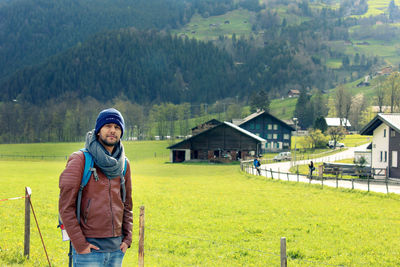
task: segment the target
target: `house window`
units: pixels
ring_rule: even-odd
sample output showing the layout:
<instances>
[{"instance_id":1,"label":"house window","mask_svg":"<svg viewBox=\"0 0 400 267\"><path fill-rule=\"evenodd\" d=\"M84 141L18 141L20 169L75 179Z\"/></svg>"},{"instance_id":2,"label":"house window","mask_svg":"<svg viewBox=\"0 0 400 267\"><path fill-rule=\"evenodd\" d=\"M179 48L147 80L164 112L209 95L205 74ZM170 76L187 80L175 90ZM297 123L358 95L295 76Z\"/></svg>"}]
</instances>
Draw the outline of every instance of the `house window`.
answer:
<instances>
[{"instance_id":1,"label":"house window","mask_svg":"<svg viewBox=\"0 0 400 267\"><path fill-rule=\"evenodd\" d=\"M267 139L272 139L272 134L267 134Z\"/></svg>"},{"instance_id":2,"label":"house window","mask_svg":"<svg viewBox=\"0 0 400 267\"><path fill-rule=\"evenodd\" d=\"M383 160L383 151L380 151L380 162L384 161Z\"/></svg>"},{"instance_id":3,"label":"house window","mask_svg":"<svg viewBox=\"0 0 400 267\"><path fill-rule=\"evenodd\" d=\"M278 139L278 134L273 134L273 139Z\"/></svg>"},{"instance_id":4,"label":"house window","mask_svg":"<svg viewBox=\"0 0 400 267\"><path fill-rule=\"evenodd\" d=\"M384 129L384 135L383 133L384 137L383 135L384 139L386 136L386 129Z\"/></svg>"},{"instance_id":5,"label":"house window","mask_svg":"<svg viewBox=\"0 0 400 267\"><path fill-rule=\"evenodd\" d=\"M267 127L268 130L272 130L272 124L268 124Z\"/></svg>"},{"instance_id":6,"label":"house window","mask_svg":"<svg viewBox=\"0 0 400 267\"><path fill-rule=\"evenodd\" d=\"M387 162L387 151L385 151L385 158L384 162Z\"/></svg>"},{"instance_id":7,"label":"house window","mask_svg":"<svg viewBox=\"0 0 400 267\"><path fill-rule=\"evenodd\" d=\"M398 166L398 151L392 151L392 165L391 163L392 167L393 167L397 168Z\"/></svg>"},{"instance_id":8,"label":"house window","mask_svg":"<svg viewBox=\"0 0 400 267\"><path fill-rule=\"evenodd\" d=\"M391 135L391 137L395 137L395 132L396 134L395 130L391 129L390 131Z\"/></svg>"},{"instance_id":9,"label":"house window","mask_svg":"<svg viewBox=\"0 0 400 267\"><path fill-rule=\"evenodd\" d=\"M283 148L289 148L289 143L285 142L283 144Z\"/></svg>"},{"instance_id":10,"label":"house window","mask_svg":"<svg viewBox=\"0 0 400 267\"><path fill-rule=\"evenodd\" d=\"M287 140L290 138L290 135L288 134L284 134L283 137L286 141Z\"/></svg>"},{"instance_id":11,"label":"house window","mask_svg":"<svg viewBox=\"0 0 400 267\"><path fill-rule=\"evenodd\" d=\"M260 130L260 124L256 124L256 130Z\"/></svg>"},{"instance_id":12,"label":"house window","mask_svg":"<svg viewBox=\"0 0 400 267\"><path fill-rule=\"evenodd\" d=\"M273 130L278 130L278 125L276 124L273 125Z\"/></svg>"},{"instance_id":13,"label":"house window","mask_svg":"<svg viewBox=\"0 0 400 267\"><path fill-rule=\"evenodd\" d=\"M252 130L254 129L254 123L250 123L249 127L251 131Z\"/></svg>"}]
</instances>

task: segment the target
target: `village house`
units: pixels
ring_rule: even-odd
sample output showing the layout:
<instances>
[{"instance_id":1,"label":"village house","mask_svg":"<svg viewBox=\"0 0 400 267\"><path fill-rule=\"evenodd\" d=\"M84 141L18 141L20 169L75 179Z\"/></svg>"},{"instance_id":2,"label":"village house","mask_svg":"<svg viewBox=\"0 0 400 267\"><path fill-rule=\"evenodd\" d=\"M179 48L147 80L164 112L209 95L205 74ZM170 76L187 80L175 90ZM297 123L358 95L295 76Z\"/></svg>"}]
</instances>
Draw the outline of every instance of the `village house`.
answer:
<instances>
[{"instance_id":1,"label":"village house","mask_svg":"<svg viewBox=\"0 0 400 267\"><path fill-rule=\"evenodd\" d=\"M210 127L205 130L201 131L189 138L168 147L170 150L170 162L180 162L192 160L206 160L218 162L227 162L242 159L248 159L255 156L258 156L261 152L266 140L247 131L229 122L222 122L212 127Z\"/></svg>"},{"instance_id":2,"label":"village house","mask_svg":"<svg viewBox=\"0 0 400 267\"><path fill-rule=\"evenodd\" d=\"M291 139L292 131L295 131L295 128L294 128L283 121L277 118L265 111L260 111L250 115L242 120L235 120L235 124L244 129L252 133L265 139L266 141L265 145L263 149L270 151L289 150L291 146Z\"/></svg>"},{"instance_id":3,"label":"village house","mask_svg":"<svg viewBox=\"0 0 400 267\"><path fill-rule=\"evenodd\" d=\"M379 72L378 70L375 74L375 76L379 76L384 75L386 76L391 74L393 71L391 66L387 66L389 67L382 68Z\"/></svg>"},{"instance_id":4,"label":"village house","mask_svg":"<svg viewBox=\"0 0 400 267\"><path fill-rule=\"evenodd\" d=\"M400 178L399 154L400 148L400 113L383 114L381 113L374 117L361 131L361 135L372 135L371 156L371 168L384 169L388 169L388 176L392 178Z\"/></svg>"},{"instance_id":5,"label":"village house","mask_svg":"<svg viewBox=\"0 0 400 267\"><path fill-rule=\"evenodd\" d=\"M295 97L299 97L300 95L300 91L295 89L290 89L292 90L289 90L288 94L287 94L289 98Z\"/></svg>"},{"instance_id":6,"label":"village house","mask_svg":"<svg viewBox=\"0 0 400 267\"><path fill-rule=\"evenodd\" d=\"M348 119L344 118L325 118L326 123L328 127L337 127L342 126L347 128L352 126L351 125Z\"/></svg>"}]
</instances>

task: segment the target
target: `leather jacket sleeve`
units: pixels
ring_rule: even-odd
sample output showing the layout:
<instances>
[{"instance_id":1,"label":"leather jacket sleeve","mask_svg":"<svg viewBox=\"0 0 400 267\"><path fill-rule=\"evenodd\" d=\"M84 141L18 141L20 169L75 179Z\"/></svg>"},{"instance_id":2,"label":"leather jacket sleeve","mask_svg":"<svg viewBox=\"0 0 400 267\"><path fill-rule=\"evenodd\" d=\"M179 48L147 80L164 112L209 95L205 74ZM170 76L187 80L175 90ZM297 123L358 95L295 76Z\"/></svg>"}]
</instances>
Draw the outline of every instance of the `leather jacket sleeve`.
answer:
<instances>
[{"instance_id":1,"label":"leather jacket sleeve","mask_svg":"<svg viewBox=\"0 0 400 267\"><path fill-rule=\"evenodd\" d=\"M123 218L122 231L124 236L123 241L125 243L130 247L130 246L132 242L132 226L133 222L132 205L132 187L131 170L129 162L128 162L127 166L127 170L125 176L126 198L124 205L124 213Z\"/></svg>"},{"instance_id":2,"label":"leather jacket sleeve","mask_svg":"<svg viewBox=\"0 0 400 267\"><path fill-rule=\"evenodd\" d=\"M76 201L83 173L84 165L84 156L82 152L75 152L70 156L65 169L60 175L59 184L60 191L59 202L59 212L61 219L70 238L73 246L78 253L80 253L90 245L83 234L80 226L78 223L76 215Z\"/></svg>"}]
</instances>

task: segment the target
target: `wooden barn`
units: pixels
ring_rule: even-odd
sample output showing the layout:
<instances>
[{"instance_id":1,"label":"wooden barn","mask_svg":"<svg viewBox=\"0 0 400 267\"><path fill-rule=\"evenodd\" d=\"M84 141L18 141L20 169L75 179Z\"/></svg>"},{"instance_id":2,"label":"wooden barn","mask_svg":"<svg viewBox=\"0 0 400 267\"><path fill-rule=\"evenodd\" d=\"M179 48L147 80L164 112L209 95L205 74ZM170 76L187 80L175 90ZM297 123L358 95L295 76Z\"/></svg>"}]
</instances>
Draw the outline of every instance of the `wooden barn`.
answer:
<instances>
[{"instance_id":1,"label":"wooden barn","mask_svg":"<svg viewBox=\"0 0 400 267\"><path fill-rule=\"evenodd\" d=\"M226 162L249 158L259 154L265 140L229 122L223 122L213 127L203 131L193 136L167 148L170 149L170 162L181 162L191 160L208 160L218 162Z\"/></svg>"}]
</instances>

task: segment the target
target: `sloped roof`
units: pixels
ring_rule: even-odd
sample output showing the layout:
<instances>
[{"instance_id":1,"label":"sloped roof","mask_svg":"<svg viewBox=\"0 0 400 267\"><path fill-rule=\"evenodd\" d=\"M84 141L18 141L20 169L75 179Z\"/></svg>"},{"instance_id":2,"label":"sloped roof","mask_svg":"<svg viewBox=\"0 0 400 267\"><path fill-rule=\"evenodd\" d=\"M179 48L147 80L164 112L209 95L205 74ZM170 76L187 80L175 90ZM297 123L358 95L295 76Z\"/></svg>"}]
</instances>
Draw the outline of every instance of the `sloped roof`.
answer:
<instances>
[{"instance_id":1,"label":"sloped roof","mask_svg":"<svg viewBox=\"0 0 400 267\"><path fill-rule=\"evenodd\" d=\"M351 127L351 125L349 121L345 118L325 118L326 122L328 127L343 126Z\"/></svg>"},{"instance_id":2,"label":"sloped roof","mask_svg":"<svg viewBox=\"0 0 400 267\"><path fill-rule=\"evenodd\" d=\"M216 119L212 119L208 121L196 126L191 129L192 130L194 130L201 127L201 126L208 125L217 125L221 123L221 122Z\"/></svg>"},{"instance_id":3,"label":"sloped roof","mask_svg":"<svg viewBox=\"0 0 400 267\"><path fill-rule=\"evenodd\" d=\"M244 129L240 128L240 127L229 122L226 122L226 121L214 127L208 129L200 133L182 141L168 147L166 148L171 149L183 143L188 141L216 128L221 126L222 125L226 125L234 129L239 131L248 136L260 142L266 142L266 140Z\"/></svg>"},{"instance_id":4,"label":"sloped roof","mask_svg":"<svg viewBox=\"0 0 400 267\"><path fill-rule=\"evenodd\" d=\"M234 123L226 122L226 121L223 123L245 134L246 135L247 135L261 142L266 142L266 140L246 130L238 126L233 124Z\"/></svg>"},{"instance_id":5,"label":"sloped roof","mask_svg":"<svg viewBox=\"0 0 400 267\"><path fill-rule=\"evenodd\" d=\"M393 129L398 132L400 132L400 113L391 113L387 114L379 113L365 126L364 127L360 132L361 135L373 135L373 131L383 123L387 124L389 126Z\"/></svg>"},{"instance_id":6,"label":"sloped roof","mask_svg":"<svg viewBox=\"0 0 400 267\"><path fill-rule=\"evenodd\" d=\"M295 130L296 129L284 121L279 119L267 112L263 110L261 111L259 111L252 114L243 119L240 123L237 124L237 126L240 126L249 121L255 118L264 114L266 114L280 122L285 125L287 125L287 127L292 129L294 132Z\"/></svg>"}]
</instances>

